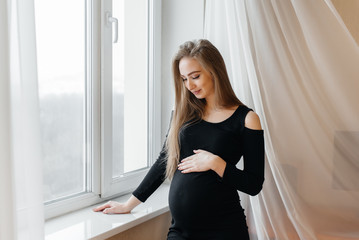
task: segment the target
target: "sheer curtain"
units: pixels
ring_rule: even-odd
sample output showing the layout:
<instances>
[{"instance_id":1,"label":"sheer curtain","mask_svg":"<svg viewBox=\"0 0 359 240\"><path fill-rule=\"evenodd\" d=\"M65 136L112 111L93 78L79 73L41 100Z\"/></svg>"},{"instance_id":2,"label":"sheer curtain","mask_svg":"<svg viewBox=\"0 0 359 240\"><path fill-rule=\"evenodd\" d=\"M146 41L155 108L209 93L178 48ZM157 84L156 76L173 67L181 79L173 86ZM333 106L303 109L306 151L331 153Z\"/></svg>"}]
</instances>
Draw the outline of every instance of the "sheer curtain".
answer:
<instances>
[{"instance_id":1,"label":"sheer curtain","mask_svg":"<svg viewBox=\"0 0 359 240\"><path fill-rule=\"evenodd\" d=\"M31 240L44 238L43 224L44 220L43 214L42 171L42 164L40 144L40 135L39 112L37 88L37 76L34 19L34 8L32 0L0 1L0 105L0 150L1 154L0 169L0 240L22 239Z\"/></svg>"},{"instance_id":2,"label":"sheer curtain","mask_svg":"<svg viewBox=\"0 0 359 240\"><path fill-rule=\"evenodd\" d=\"M235 90L240 99L255 110L260 117L265 132L266 152L266 178L263 190L257 197L241 196L242 204L246 210L251 239L274 240L318 239L322 240L347 239L359 239L359 81L359 48L345 26L329 0L304 1L300 0L282 1L238 0L207 0L205 14L205 37L214 43L223 54Z\"/></svg>"}]
</instances>

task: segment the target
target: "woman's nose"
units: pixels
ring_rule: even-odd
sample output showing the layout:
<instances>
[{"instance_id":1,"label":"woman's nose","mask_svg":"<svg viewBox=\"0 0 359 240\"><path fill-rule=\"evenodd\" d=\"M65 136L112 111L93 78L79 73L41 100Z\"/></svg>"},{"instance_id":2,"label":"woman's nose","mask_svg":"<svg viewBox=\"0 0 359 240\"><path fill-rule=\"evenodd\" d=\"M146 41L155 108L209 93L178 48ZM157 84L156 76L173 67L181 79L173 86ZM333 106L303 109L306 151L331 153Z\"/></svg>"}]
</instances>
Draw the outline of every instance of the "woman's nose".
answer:
<instances>
[{"instance_id":1,"label":"woman's nose","mask_svg":"<svg viewBox=\"0 0 359 240\"><path fill-rule=\"evenodd\" d=\"M189 79L187 81L187 87L190 91L191 90L195 88L195 85L193 81Z\"/></svg>"}]
</instances>

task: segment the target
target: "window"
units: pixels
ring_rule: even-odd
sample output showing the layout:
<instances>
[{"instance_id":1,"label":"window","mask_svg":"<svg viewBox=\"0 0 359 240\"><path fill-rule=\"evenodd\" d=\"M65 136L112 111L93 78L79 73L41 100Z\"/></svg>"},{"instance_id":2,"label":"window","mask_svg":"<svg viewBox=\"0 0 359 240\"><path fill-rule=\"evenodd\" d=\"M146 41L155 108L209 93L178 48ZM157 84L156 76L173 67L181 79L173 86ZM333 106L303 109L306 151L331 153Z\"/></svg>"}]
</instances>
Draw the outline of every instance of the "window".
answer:
<instances>
[{"instance_id":1,"label":"window","mask_svg":"<svg viewBox=\"0 0 359 240\"><path fill-rule=\"evenodd\" d=\"M35 12L38 66L40 113L44 167L44 197L47 217L52 217L114 196L132 191L142 180L153 160L154 153L159 151L159 118L157 84L154 80L159 72L153 61L160 55L156 51L157 40L154 31L160 22L153 12L160 13L160 4L147 0L84 0L80 1L58 0L49 0L45 1L35 0Z\"/></svg>"},{"instance_id":2,"label":"window","mask_svg":"<svg viewBox=\"0 0 359 240\"><path fill-rule=\"evenodd\" d=\"M133 174L133 172L142 169L146 169L149 165L147 156L148 154L147 115L148 83L147 79L148 73L148 58L147 7L146 0L128 0L122 1L114 0L111 7L111 1L106 2L103 13L105 21L102 37L103 47L102 51L112 53L112 59L104 54L102 60L104 72L102 79L105 79L102 83L103 89L102 100L104 112L102 122L103 122L104 146L107 150L104 151L103 159L112 159L112 161L104 165L102 187L106 191L101 191L103 196L112 195L120 189L125 189L125 185L135 187L139 179L143 178L145 171L140 174Z\"/></svg>"},{"instance_id":3,"label":"window","mask_svg":"<svg viewBox=\"0 0 359 240\"><path fill-rule=\"evenodd\" d=\"M42 136L42 144L44 164L44 199L46 203L69 196L78 194L87 191L86 186L87 159L86 152L87 145L86 132L87 119L86 98L86 56L85 5L85 1L44 1L36 0L36 26L38 73ZM62 17L66 11L66 18ZM67 7L71 4L71 8Z\"/></svg>"}]
</instances>

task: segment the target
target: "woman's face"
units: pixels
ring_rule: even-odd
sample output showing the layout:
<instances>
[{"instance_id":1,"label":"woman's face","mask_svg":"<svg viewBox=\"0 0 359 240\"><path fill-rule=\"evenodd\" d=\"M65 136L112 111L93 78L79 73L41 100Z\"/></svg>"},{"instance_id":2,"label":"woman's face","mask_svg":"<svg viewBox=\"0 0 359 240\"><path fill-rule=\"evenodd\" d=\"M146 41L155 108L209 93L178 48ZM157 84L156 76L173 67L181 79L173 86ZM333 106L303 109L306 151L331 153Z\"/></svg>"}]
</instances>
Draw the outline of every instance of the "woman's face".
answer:
<instances>
[{"instance_id":1,"label":"woman's face","mask_svg":"<svg viewBox=\"0 0 359 240\"><path fill-rule=\"evenodd\" d=\"M180 60L179 65L179 70L182 79L187 89L199 99L206 99L210 98L214 96L214 83L210 73L204 69L198 61L194 58L189 57L185 57Z\"/></svg>"}]
</instances>

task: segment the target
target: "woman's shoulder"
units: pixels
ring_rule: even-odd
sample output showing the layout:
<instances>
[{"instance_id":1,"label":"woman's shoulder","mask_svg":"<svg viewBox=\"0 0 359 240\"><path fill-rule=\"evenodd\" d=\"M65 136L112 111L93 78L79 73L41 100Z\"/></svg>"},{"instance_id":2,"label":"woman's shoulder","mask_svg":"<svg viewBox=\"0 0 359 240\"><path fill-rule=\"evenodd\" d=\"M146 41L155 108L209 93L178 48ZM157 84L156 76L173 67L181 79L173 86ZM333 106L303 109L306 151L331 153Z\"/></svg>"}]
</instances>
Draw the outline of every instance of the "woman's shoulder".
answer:
<instances>
[{"instance_id":1,"label":"woman's shoulder","mask_svg":"<svg viewBox=\"0 0 359 240\"><path fill-rule=\"evenodd\" d=\"M253 111L252 109L247 106L243 104L236 106L235 112L237 116L242 120L240 121L244 123L244 119L245 119L247 114L251 111Z\"/></svg>"},{"instance_id":2,"label":"woman's shoulder","mask_svg":"<svg viewBox=\"0 0 359 240\"><path fill-rule=\"evenodd\" d=\"M245 127L251 129L256 130L260 130L262 129L260 120L259 116L253 111L251 110L246 114L245 121Z\"/></svg>"},{"instance_id":3,"label":"woman's shoulder","mask_svg":"<svg viewBox=\"0 0 359 240\"><path fill-rule=\"evenodd\" d=\"M260 120L259 116L250 108L247 106L243 104L238 106L235 112L236 112L237 118L239 120L240 124L242 127L241 128L245 127L251 129L262 129L261 127Z\"/></svg>"}]
</instances>

